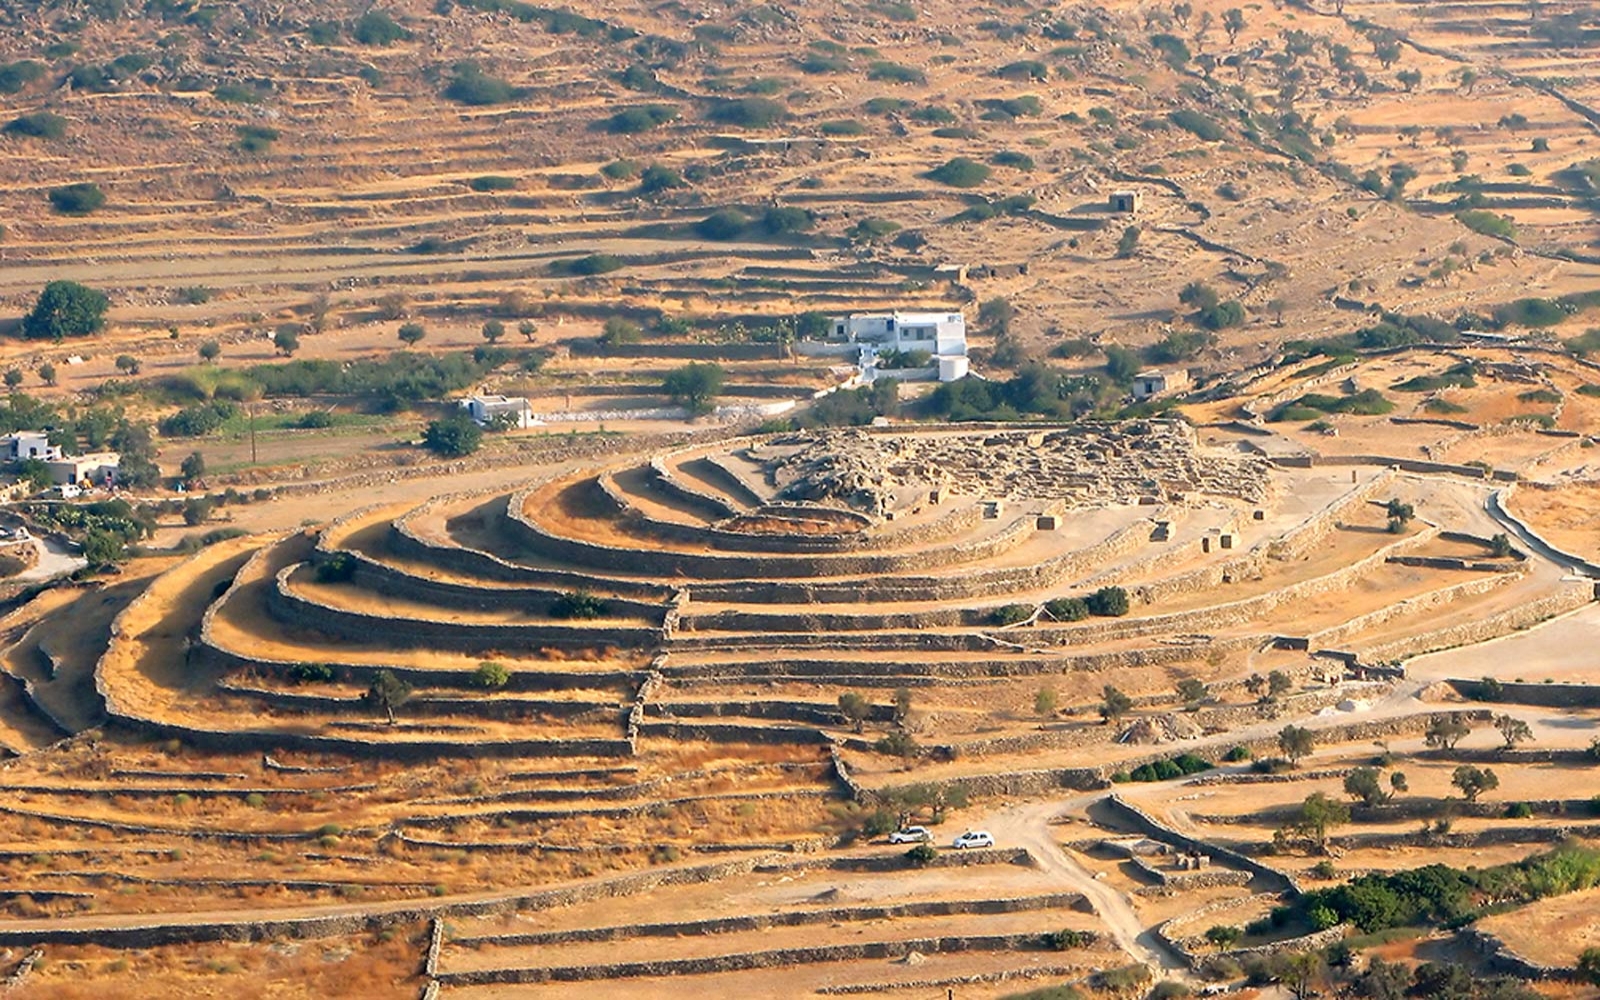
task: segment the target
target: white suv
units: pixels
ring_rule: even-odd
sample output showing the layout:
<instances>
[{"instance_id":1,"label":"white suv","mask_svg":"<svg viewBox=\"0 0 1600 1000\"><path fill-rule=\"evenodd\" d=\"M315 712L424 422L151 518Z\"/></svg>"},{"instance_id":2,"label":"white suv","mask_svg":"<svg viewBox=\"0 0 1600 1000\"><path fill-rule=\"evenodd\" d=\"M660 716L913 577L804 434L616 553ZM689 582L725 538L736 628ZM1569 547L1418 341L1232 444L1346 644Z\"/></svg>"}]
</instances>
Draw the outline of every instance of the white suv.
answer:
<instances>
[{"instance_id":1,"label":"white suv","mask_svg":"<svg viewBox=\"0 0 1600 1000\"><path fill-rule=\"evenodd\" d=\"M893 844L922 843L931 842L932 834L923 826L911 826L904 829L892 832L889 836L889 843Z\"/></svg>"},{"instance_id":2,"label":"white suv","mask_svg":"<svg viewBox=\"0 0 1600 1000\"><path fill-rule=\"evenodd\" d=\"M995 846L995 841L992 835L986 831L967 831L955 838L952 845L955 849L990 848Z\"/></svg>"}]
</instances>

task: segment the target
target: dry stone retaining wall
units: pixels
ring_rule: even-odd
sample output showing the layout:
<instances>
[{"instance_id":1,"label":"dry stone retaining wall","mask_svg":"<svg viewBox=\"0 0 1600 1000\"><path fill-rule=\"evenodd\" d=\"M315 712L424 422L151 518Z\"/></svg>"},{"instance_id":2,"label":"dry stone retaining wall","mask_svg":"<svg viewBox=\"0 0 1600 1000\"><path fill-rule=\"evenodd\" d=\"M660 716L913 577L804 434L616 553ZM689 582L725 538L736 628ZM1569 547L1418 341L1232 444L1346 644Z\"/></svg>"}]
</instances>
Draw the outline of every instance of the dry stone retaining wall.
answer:
<instances>
[{"instance_id":1,"label":"dry stone retaining wall","mask_svg":"<svg viewBox=\"0 0 1600 1000\"><path fill-rule=\"evenodd\" d=\"M1415 635L1367 649L1363 658L1375 661L1397 660L1432 652L1481 642L1527 628L1538 623L1582 607L1595 599L1593 582L1567 584L1557 593L1544 596L1507 611L1484 618Z\"/></svg>"}]
</instances>

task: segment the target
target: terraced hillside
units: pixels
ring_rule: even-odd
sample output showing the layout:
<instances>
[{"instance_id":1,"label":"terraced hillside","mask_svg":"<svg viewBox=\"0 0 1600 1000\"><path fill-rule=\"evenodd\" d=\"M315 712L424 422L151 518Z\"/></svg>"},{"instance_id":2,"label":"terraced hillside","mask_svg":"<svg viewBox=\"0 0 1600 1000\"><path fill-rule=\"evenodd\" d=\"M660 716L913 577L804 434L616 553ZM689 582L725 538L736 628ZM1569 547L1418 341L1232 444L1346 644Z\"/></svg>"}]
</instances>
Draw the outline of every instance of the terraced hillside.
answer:
<instances>
[{"instance_id":1,"label":"terraced hillside","mask_svg":"<svg viewBox=\"0 0 1600 1000\"><path fill-rule=\"evenodd\" d=\"M1582 144L1593 123L1547 81L1580 77L1580 46L1541 52L1543 75L1488 51L1435 52L1479 22L1515 34L1487 4L1428 5L1424 15L1378 3L1265 7L1228 26L1223 5L1072 5L981 10L942 3L737 6L716 12L615 2L573 11L480 0L443 7L412 0L371 10L335 3L281 8L249 3L199 12L179 3L117 17L11 14L0 28L7 64L0 159L7 167L4 299L20 315L48 279L84 279L111 292L117 339L153 358L220 334L241 354L270 353L267 334L287 321L336 336L305 346L319 357L392 345L396 315L428 322L433 345L473 337L486 316L540 320L540 342L587 335L614 313L697 324L699 336L739 341L777 316L917 304L941 308L1005 295L1019 307L1013 332L1042 350L1062 336L1144 346L1183 316L1178 289L1199 277L1245 306L1247 328L1225 327L1216 361L1254 355L1287 313L1302 333L1343 331L1338 296L1439 315L1519 297L1531 281L1561 294L1592 279L1585 265L1540 259L1536 275L1507 261L1516 244L1581 260L1593 235ZM106 202L87 214L52 210L49 191L72 183L98 184ZM1460 209L1510 213L1527 238L1472 232ZM1136 218L1110 213L1106 193L1123 186L1143 194ZM1542 3L1549 25L1582 18L1581 9ZM103 377L115 350L101 357L65 375ZM1391 52L1389 20L1417 44ZM1512 160L1513 147L1543 139L1546 148ZM670 321L656 335L683 337Z\"/></svg>"}]
</instances>

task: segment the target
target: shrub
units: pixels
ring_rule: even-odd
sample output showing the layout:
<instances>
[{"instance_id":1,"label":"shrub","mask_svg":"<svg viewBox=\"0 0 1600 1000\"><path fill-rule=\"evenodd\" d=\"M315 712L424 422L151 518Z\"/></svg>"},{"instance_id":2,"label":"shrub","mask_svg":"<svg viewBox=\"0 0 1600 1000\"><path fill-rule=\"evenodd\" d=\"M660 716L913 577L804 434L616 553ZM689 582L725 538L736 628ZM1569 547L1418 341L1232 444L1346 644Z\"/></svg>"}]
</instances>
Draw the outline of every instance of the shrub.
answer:
<instances>
[{"instance_id":1,"label":"shrub","mask_svg":"<svg viewBox=\"0 0 1600 1000\"><path fill-rule=\"evenodd\" d=\"M624 109L604 120L601 125L608 131L618 134L633 134L647 131L674 120L678 117L677 109L667 105L651 104Z\"/></svg>"},{"instance_id":2,"label":"shrub","mask_svg":"<svg viewBox=\"0 0 1600 1000\"><path fill-rule=\"evenodd\" d=\"M321 663L297 663L290 667L287 673L288 678L294 683L329 683L335 679L335 671L331 666Z\"/></svg>"},{"instance_id":3,"label":"shrub","mask_svg":"<svg viewBox=\"0 0 1600 1000\"><path fill-rule=\"evenodd\" d=\"M1533 816L1533 810L1530 804L1526 802L1515 802L1507 805L1504 814L1505 818L1512 819L1526 819Z\"/></svg>"},{"instance_id":4,"label":"shrub","mask_svg":"<svg viewBox=\"0 0 1600 1000\"><path fill-rule=\"evenodd\" d=\"M477 192L493 192L513 190L516 186L516 179L508 176L492 175L484 175L472 179L469 183L470 188Z\"/></svg>"},{"instance_id":5,"label":"shrub","mask_svg":"<svg viewBox=\"0 0 1600 1000\"><path fill-rule=\"evenodd\" d=\"M1089 947L1095 943L1096 937L1093 931L1066 929L1041 934L1041 944L1049 950L1060 951Z\"/></svg>"},{"instance_id":6,"label":"shrub","mask_svg":"<svg viewBox=\"0 0 1600 1000\"><path fill-rule=\"evenodd\" d=\"M317 563L314 573L316 581L324 583L343 582L351 580L357 567L356 559L348 552L335 552L325 559Z\"/></svg>"},{"instance_id":7,"label":"shrub","mask_svg":"<svg viewBox=\"0 0 1600 1000\"><path fill-rule=\"evenodd\" d=\"M48 198L54 210L62 214L73 215L87 215L102 207L105 202L105 195L97 185L91 182L80 182L51 189L48 193Z\"/></svg>"},{"instance_id":8,"label":"shrub","mask_svg":"<svg viewBox=\"0 0 1600 1000\"><path fill-rule=\"evenodd\" d=\"M551 606L550 613L552 617L564 619L596 619L605 617L609 612L609 607L603 600L584 590L565 592L558 596Z\"/></svg>"},{"instance_id":9,"label":"shrub","mask_svg":"<svg viewBox=\"0 0 1600 1000\"><path fill-rule=\"evenodd\" d=\"M611 255L598 253L579 258L553 261L549 266L550 274L557 276L569 275L574 276L594 276L618 270L625 266L623 260Z\"/></svg>"},{"instance_id":10,"label":"shrub","mask_svg":"<svg viewBox=\"0 0 1600 1000\"><path fill-rule=\"evenodd\" d=\"M1247 748L1241 745L1235 745L1224 754L1223 760L1227 762L1239 762L1250 760L1252 756L1251 751Z\"/></svg>"},{"instance_id":11,"label":"shrub","mask_svg":"<svg viewBox=\"0 0 1600 1000\"><path fill-rule=\"evenodd\" d=\"M443 418L431 421L424 431L422 443L425 448L437 454L448 457L457 457L469 455L477 451L481 444L483 430L465 414L452 414Z\"/></svg>"},{"instance_id":12,"label":"shrub","mask_svg":"<svg viewBox=\"0 0 1600 1000\"><path fill-rule=\"evenodd\" d=\"M867 76L868 80L907 84L923 84L927 82L925 73L920 69L886 60L876 60L869 64Z\"/></svg>"},{"instance_id":13,"label":"shrub","mask_svg":"<svg viewBox=\"0 0 1600 1000\"><path fill-rule=\"evenodd\" d=\"M694 228L697 235L707 239L722 241L735 239L746 231L750 221L741 212L731 209L722 209L699 221Z\"/></svg>"},{"instance_id":14,"label":"shrub","mask_svg":"<svg viewBox=\"0 0 1600 1000\"><path fill-rule=\"evenodd\" d=\"M938 167L928 172L923 176L949 186L960 188L972 188L984 183L991 175L988 167L967 157L955 157Z\"/></svg>"},{"instance_id":15,"label":"shrub","mask_svg":"<svg viewBox=\"0 0 1600 1000\"><path fill-rule=\"evenodd\" d=\"M840 137L857 136L865 134L866 128L860 121L853 119L826 120L819 125L819 130L823 135Z\"/></svg>"},{"instance_id":16,"label":"shrub","mask_svg":"<svg viewBox=\"0 0 1600 1000\"><path fill-rule=\"evenodd\" d=\"M922 843L914 846L904 853L905 860L913 867L925 867L937 858L937 850L930 844Z\"/></svg>"},{"instance_id":17,"label":"shrub","mask_svg":"<svg viewBox=\"0 0 1600 1000\"><path fill-rule=\"evenodd\" d=\"M47 112L38 112L32 114L22 115L8 123L3 130L6 134L55 140L63 138L66 134L67 118Z\"/></svg>"},{"instance_id":18,"label":"shrub","mask_svg":"<svg viewBox=\"0 0 1600 1000\"><path fill-rule=\"evenodd\" d=\"M1088 617L1090 613L1087 602L1081 598L1054 598L1045 604L1045 610L1058 621L1067 622L1083 620Z\"/></svg>"},{"instance_id":19,"label":"shrub","mask_svg":"<svg viewBox=\"0 0 1600 1000\"><path fill-rule=\"evenodd\" d=\"M486 75L475 63L463 62L455 67L452 78L442 94L446 99L470 106L487 106L507 103L520 96L518 90L505 81Z\"/></svg>"},{"instance_id":20,"label":"shrub","mask_svg":"<svg viewBox=\"0 0 1600 1000\"><path fill-rule=\"evenodd\" d=\"M1118 617L1126 615L1130 609L1127 591L1120 587L1108 586L1099 589L1084 599L1090 614L1107 617Z\"/></svg>"},{"instance_id":21,"label":"shrub","mask_svg":"<svg viewBox=\"0 0 1600 1000\"><path fill-rule=\"evenodd\" d=\"M157 426L161 434L168 437L196 437L209 434L221 428L224 423L238 416L240 408L230 400L213 400L184 408L162 419Z\"/></svg>"},{"instance_id":22,"label":"shrub","mask_svg":"<svg viewBox=\"0 0 1600 1000\"><path fill-rule=\"evenodd\" d=\"M765 128L782 122L789 115L784 105L768 98L752 96L722 101L714 106L707 115L712 122L744 128Z\"/></svg>"},{"instance_id":23,"label":"shrub","mask_svg":"<svg viewBox=\"0 0 1600 1000\"><path fill-rule=\"evenodd\" d=\"M0 94L16 94L44 75L46 67L41 63L31 60L22 60L0 66Z\"/></svg>"},{"instance_id":24,"label":"shrub","mask_svg":"<svg viewBox=\"0 0 1600 1000\"><path fill-rule=\"evenodd\" d=\"M1194 134L1203 141L1218 141L1225 137L1225 133L1219 124L1204 114L1188 109L1178 109L1168 114L1168 119L1173 124Z\"/></svg>"},{"instance_id":25,"label":"shrub","mask_svg":"<svg viewBox=\"0 0 1600 1000\"><path fill-rule=\"evenodd\" d=\"M299 429L325 429L333 426L334 422L333 414L326 410L312 410L306 412L296 419L294 426Z\"/></svg>"},{"instance_id":26,"label":"shrub","mask_svg":"<svg viewBox=\"0 0 1600 1000\"><path fill-rule=\"evenodd\" d=\"M1516 227L1510 216L1497 215L1489 211L1473 209L1457 212L1456 217L1461 224L1477 233L1509 239L1515 239Z\"/></svg>"},{"instance_id":27,"label":"shrub","mask_svg":"<svg viewBox=\"0 0 1600 1000\"><path fill-rule=\"evenodd\" d=\"M992 611L989 616L991 623L1000 626L1012 625L1026 620L1034 614L1035 609L1033 605L1017 603L1003 606Z\"/></svg>"},{"instance_id":28,"label":"shrub","mask_svg":"<svg viewBox=\"0 0 1600 1000\"><path fill-rule=\"evenodd\" d=\"M264 99L263 93L255 88L239 84L228 83L217 86L212 92L214 97L223 103L236 104L258 104Z\"/></svg>"},{"instance_id":29,"label":"shrub","mask_svg":"<svg viewBox=\"0 0 1600 1000\"><path fill-rule=\"evenodd\" d=\"M480 688L489 689L500 689L505 687L510 679L511 673L504 665L491 661L484 661L478 666L473 675L473 683Z\"/></svg>"},{"instance_id":30,"label":"shrub","mask_svg":"<svg viewBox=\"0 0 1600 1000\"><path fill-rule=\"evenodd\" d=\"M377 9L372 9L363 14L355 23L351 32L353 38L362 45L371 46L387 46L410 37L410 33L396 22L387 12Z\"/></svg>"}]
</instances>

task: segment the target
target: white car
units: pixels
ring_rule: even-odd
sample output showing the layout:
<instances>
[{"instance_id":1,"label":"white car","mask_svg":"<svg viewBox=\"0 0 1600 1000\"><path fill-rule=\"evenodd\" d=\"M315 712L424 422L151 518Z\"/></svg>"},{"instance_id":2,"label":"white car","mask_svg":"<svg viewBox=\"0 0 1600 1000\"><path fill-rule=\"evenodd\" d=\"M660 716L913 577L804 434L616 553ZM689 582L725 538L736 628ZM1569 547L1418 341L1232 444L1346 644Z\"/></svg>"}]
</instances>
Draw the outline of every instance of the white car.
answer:
<instances>
[{"instance_id":1,"label":"white car","mask_svg":"<svg viewBox=\"0 0 1600 1000\"><path fill-rule=\"evenodd\" d=\"M911 826L904 829L892 832L889 836L889 843L893 844L924 843L932 841L932 834L923 826Z\"/></svg>"},{"instance_id":2,"label":"white car","mask_svg":"<svg viewBox=\"0 0 1600 1000\"><path fill-rule=\"evenodd\" d=\"M955 849L989 848L995 846L995 841L992 835L986 831L967 831L955 838L952 845Z\"/></svg>"}]
</instances>

